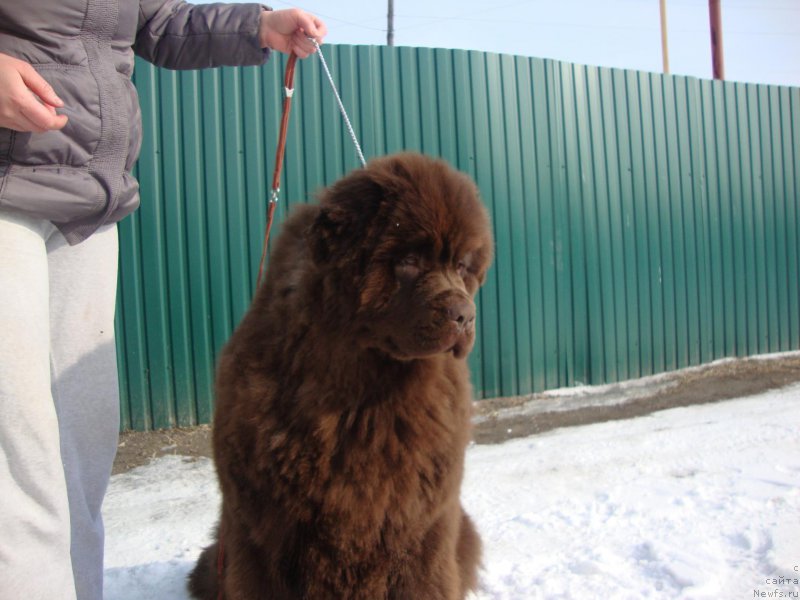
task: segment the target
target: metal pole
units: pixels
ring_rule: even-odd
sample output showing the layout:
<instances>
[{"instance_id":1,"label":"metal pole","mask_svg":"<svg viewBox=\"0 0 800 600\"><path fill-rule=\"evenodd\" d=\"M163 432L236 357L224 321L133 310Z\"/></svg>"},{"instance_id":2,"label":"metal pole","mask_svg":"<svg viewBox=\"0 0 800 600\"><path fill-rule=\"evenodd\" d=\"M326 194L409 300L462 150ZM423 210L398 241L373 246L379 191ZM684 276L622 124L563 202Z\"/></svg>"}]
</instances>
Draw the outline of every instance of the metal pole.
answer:
<instances>
[{"instance_id":1,"label":"metal pole","mask_svg":"<svg viewBox=\"0 0 800 600\"><path fill-rule=\"evenodd\" d=\"M723 50L722 33L721 10L721 0L709 0L710 25L711 35L713 75L714 79L724 80L724 69Z\"/></svg>"},{"instance_id":2,"label":"metal pole","mask_svg":"<svg viewBox=\"0 0 800 600\"><path fill-rule=\"evenodd\" d=\"M394 0L388 0L388 19L387 42L388 47L394 45Z\"/></svg>"},{"instance_id":3,"label":"metal pole","mask_svg":"<svg viewBox=\"0 0 800 600\"><path fill-rule=\"evenodd\" d=\"M660 0L661 35L663 70L664 74L669 74L670 71L669 66L669 54L668 49L667 26L666 4L666 0Z\"/></svg>"}]
</instances>

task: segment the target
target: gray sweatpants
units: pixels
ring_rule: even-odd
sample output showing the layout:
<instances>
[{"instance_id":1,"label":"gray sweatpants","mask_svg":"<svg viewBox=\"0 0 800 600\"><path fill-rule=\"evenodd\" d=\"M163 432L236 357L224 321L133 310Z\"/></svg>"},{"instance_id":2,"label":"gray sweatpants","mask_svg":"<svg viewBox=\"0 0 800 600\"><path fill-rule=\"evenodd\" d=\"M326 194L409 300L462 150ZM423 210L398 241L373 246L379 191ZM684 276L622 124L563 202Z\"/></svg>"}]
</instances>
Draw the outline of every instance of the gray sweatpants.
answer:
<instances>
[{"instance_id":1,"label":"gray sweatpants","mask_svg":"<svg viewBox=\"0 0 800 600\"><path fill-rule=\"evenodd\" d=\"M116 225L106 226L88 240L71 248L51 223L0 211L0 598L34 600L97 600L102 598L103 558L103 530L101 507L117 446L119 416L117 367L113 332L118 252Z\"/></svg>"}]
</instances>

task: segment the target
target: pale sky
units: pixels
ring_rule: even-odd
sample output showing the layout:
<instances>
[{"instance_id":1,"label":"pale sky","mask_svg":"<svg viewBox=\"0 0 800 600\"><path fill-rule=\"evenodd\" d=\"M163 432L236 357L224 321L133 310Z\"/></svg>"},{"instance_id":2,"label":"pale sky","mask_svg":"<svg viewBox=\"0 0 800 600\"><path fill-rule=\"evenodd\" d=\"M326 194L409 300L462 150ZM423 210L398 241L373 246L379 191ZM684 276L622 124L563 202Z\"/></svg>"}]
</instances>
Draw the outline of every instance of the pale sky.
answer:
<instances>
[{"instance_id":1,"label":"pale sky","mask_svg":"<svg viewBox=\"0 0 800 600\"><path fill-rule=\"evenodd\" d=\"M424 0L395 0L395 45L470 49L555 59L584 64L662 72L659 0ZM727 80L800 86L800 0L721 0L725 73ZM328 43L381 45L386 43L387 0L301 0L297 2L266 0L273 8L299 7L321 16L329 27ZM670 73L711 78L711 56L707 0L667 0Z\"/></svg>"}]
</instances>

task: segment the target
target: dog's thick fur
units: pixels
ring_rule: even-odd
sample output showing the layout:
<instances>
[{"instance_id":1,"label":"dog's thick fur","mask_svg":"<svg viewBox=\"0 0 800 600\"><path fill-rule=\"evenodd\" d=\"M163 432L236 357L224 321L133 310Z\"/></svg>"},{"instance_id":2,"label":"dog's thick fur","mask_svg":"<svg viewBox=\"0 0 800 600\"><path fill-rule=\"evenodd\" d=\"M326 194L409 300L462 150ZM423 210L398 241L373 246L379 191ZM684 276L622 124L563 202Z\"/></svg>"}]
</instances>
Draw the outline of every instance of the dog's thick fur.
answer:
<instances>
[{"instance_id":1,"label":"dog's thick fur","mask_svg":"<svg viewBox=\"0 0 800 600\"><path fill-rule=\"evenodd\" d=\"M476 586L481 540L459 501L465 451L470 435L471 390L465 358L474 343L475 296L490 264L493 246L488 218L472 181L443 162L407 152L373 161L366 168L352 172L322 193L320 205L299 207L288 219L274 249L267 276L250 309L223 352L218 369L213 448L223 500L217 540L201 556L188 584L193 595L204 600L217 600L221 584L225 600L456 600ZM221 583L217 573L220 542L225 550Z\"/></svg>"}]
</instances>

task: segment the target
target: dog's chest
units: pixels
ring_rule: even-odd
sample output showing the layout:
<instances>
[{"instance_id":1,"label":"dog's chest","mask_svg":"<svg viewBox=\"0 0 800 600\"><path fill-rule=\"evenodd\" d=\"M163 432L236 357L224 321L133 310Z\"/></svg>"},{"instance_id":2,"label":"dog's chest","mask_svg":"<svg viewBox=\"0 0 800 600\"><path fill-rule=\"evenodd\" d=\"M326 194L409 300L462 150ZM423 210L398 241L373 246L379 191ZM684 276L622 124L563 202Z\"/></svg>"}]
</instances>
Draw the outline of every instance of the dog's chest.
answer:
<instances>
[{"instance_id":1,"label":"dog's chest","mask_svg":"<svg viewBox=\"0 0 800 600\"><path fill-rule=\"evenodd\" d=\"M463 471L463 460L469 425L468 415L464 409L455 410L450 401L441 406L427 406L422 403L410 410L379 406L340 416L332 446L320 453L330 457L325 468L323 506L344 520L362 523L366 526L378 526L388 518L413 518L415 513L424 513L458 490Z\"/></svg>"}]
</instances>

